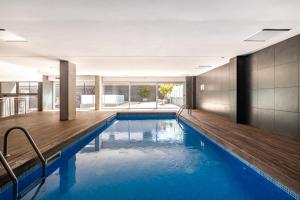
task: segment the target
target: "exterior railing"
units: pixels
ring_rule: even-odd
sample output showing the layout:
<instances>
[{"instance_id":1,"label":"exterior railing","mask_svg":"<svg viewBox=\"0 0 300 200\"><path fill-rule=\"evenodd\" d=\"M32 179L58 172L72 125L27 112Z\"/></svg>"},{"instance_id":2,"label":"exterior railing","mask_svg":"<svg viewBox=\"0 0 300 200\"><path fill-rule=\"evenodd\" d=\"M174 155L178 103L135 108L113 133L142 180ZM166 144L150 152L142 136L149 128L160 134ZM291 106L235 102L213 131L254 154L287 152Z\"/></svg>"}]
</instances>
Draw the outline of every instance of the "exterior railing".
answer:
<instances>
[{"instance_id":1,"label":"exterior railing","mask_svg":"<svg viewBox=\"0 0 300 200\"><path fill-rule=\"evenodd\" d=\"M31 111L29 104L29 100L30 96L25 96L27 97L4 97L0 98L0 117L5 117L22 114L25 114Z\"/></svg>"}]
</instances>

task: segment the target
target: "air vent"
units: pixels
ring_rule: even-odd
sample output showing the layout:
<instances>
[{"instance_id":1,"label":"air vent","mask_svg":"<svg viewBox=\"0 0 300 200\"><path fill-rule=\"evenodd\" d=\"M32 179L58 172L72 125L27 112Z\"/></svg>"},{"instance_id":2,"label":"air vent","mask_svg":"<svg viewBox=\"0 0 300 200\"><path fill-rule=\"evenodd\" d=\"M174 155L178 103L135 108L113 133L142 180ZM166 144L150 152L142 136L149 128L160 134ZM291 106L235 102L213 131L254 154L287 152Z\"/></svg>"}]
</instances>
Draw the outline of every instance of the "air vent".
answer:
<instances>
[{"instance_id":1,"label":"air vent","mask_svg":"<svg viewBox=\"0 0 300 200\"><path fill-rule=\"evenodd\" d=\"M208 65L200 65L195 68L209 68L213 66Z\"/></svg>"},{"instance_id":2,"label":"air vent","mask_svg":"<svg viewBox=\"0 0 300 200\"><path fill-rule=\"evenodd\" d=\"M283 32L287 32L291 30L292 29L262 29L262 30L258 32L246 39L243 41L250 42L264 42L269 39L279 35L283 33Z\"/></svg>"}]
</instances>

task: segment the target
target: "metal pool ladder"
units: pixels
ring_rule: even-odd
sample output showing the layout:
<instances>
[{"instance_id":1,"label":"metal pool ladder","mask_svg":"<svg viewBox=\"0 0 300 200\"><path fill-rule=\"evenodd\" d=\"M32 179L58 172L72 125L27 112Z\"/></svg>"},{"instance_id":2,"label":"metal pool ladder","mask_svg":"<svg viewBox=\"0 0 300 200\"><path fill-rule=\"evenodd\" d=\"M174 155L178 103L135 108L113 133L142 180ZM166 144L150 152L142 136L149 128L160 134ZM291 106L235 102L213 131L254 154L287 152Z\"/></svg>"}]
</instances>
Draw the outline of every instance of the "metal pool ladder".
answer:
<instances>
[{"instance_id":1,"label":"metal pool ladder","mask_svg":"<svg viewBox=\"0 0 300 200\"><path fill-rule=\"evenodd\" d=\"M14 195L14 199L18 198L17 197L18 191L18 180L16 176L11 168L8 163L1 151L0 152L0 161L2 164L4 168L9 176L10 179L12 180L14 188L13 187Z\"/></svg>"},{"instance_id":2,"label":"metal pool ladder","mask_svg":"<svg viewBox=\"0 0 300 200\"><path fill-rule=\"evenodd\" d=\"M43 170L42 173L42 177L40 177L44 180L46 176L46 165L47 161L46 160L43 156L33 139L29 133L25 128L18 126L14 126L16 127L12 127L6 130L4 134L3 153L0 151L0 160L8 174L10 178L13 182L14 186L14 199L17 199L19 195L18 188L18 181L17 177L9 165L6 159L9 155L7 153L7 149L8 137L12 130L21 130L25 135L28 140L38 156L38 157L42 163Z\"/></svg>"},{"instance_id":3,"label":"metal pool ladder","mask_svg":"<svg viewBox=\"0 0 300 200\"><path fill-rule=\"evenodd\" d=\"M177 118L178 118L185 108L186 109L188 110L188 114L191 115L192 110L190 106L186 104L185 104L181 106L179 110L178 110L176 114Z\"/></svg>"}]
</instances>

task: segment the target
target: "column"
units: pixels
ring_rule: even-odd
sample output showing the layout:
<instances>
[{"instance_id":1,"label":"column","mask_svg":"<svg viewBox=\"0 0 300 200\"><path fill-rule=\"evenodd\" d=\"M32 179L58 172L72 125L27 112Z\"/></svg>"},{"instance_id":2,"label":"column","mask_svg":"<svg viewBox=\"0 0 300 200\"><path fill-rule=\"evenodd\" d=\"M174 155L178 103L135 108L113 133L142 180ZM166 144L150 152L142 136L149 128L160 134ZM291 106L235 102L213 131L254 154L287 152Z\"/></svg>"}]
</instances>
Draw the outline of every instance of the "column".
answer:
<instances>
[{"instance_id":1,"label":"column","mask_svg":"<svg viewBox=\"0 0 300 200\"><path fill-rule=\"evenodd\" d=\"M2 117L3 111L3 100L1 99L2 97L2 90L1 81L0 84L0 117Z\"/></svg>"},{"instance_id":2,"label":"column","mask_svg":"<svg viewBox=\"0 0 300 200\"><path fill-rule=\"evenodd\" d=\"M19 92L20 94L19 87L19 82L16 82L16 95L14 99L13 98L14 105L13 110L14 108L14 113L15 115L19 114L19 101L20 103L19 99L20 97ZM27 98L25 98L25 101L27 101ZM26 111L27 107L26 109L25 107L25 113ZM27 105L26 103L25 105Z\"/></svg>"},{"instance_id":3,"label":"column","mask_svg":"<svg viewBox=\"0 0 300 200\"><path fill-rule=\"evenodd\" d=\"M95 76L95 110L100 110L102 101L100 100L102 100L101 95L102 97L102 92L103 80L101 76Z\"/></svg>"},{"instance_id":4,"label":"column","mask_svg":"<svg viewBox=\"0 0 300 200\"><path fill-rule=\"evenodd\" d=\"M189 106L193 109L197 108L196 107L196 76L187 76L186 79L185 87L186 95L185 93L186 99L185 101L188 106Z\"/></svg>"},{"instance_id":5,"label":"column","mask_svg":"<svg viewBox=\"0 0 300 200\"><path fill-rule=\"evenodd\" d=\"M37 98L38 100L37 105L38 103L37 107L38 105L38 111L43 111L43 84L42 82L38 82L38 98Z\"/></svg>"},{"instance_id":6,"label":"column","mask_svg":"<svg viewBox=\"0 0 300 200\"><path fill-rule=\"evenodd\" d=\"M43 78L42 89L41 94L42 92L42 110L52 110L53 108L54 101L53 100L53 81L49 81L49 77L44 75Z\"/></svg>"},{"instance_id":7,"label":"column","mask_svg":"<svg viewBox=\"0 0 300 200\"><path fill-rule=\"evenodd\" d=\"M67 61L60 61L60 120L62 121L71 120L76 118L76 65Z\"/></svg>"}]
</instances>

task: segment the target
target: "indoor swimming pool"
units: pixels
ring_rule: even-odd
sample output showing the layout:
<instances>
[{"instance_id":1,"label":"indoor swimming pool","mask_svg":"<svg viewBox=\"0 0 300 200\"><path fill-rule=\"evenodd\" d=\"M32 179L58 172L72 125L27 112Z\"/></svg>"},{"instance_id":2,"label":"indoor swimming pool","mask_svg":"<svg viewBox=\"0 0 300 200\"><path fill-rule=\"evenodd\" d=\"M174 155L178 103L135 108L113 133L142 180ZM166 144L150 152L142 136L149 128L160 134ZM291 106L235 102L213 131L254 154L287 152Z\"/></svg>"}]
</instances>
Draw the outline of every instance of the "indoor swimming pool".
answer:
<instances>
[{"instance_id":1,"label":"indoor swimming pool","mask_svg":"<svg viewBox=\"0 0 300 200\"><path fill-rule=\"evenodd\" d=\"M60 157L48 166L47 171L48 176L43 184L37 184L25 193L21 200L37 199L50 200L80 200L84 199L119 200L133 200L137 199L150 200L163 200L167 199L178 200L194 199L192 200L204 199L221 200L225 199L236 200L248 200L271 199L275 200L294 199L289 194L258 173L246 164L203 135L182 120L176 120L176 116L164 114L156 115L119 115L104 124L62 151ZM28 175L23 184L34 176ZM40 169L32 170L32 174L37 174Z\"/></svg>"}]
</instances>

